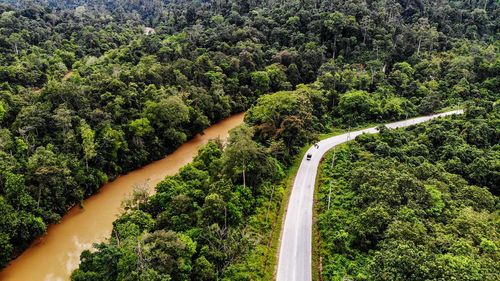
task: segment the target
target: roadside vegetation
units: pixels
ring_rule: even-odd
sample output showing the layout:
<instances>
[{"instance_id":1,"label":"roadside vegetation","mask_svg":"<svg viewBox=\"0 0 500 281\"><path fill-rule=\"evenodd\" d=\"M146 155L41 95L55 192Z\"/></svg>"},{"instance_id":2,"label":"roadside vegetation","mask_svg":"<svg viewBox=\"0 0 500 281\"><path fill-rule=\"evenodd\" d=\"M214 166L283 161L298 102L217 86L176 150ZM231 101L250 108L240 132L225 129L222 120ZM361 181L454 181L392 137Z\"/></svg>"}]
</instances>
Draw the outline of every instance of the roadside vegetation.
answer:
<instances>
[{"instance_id":1,"label":"roadside vegetation","mask_svg":"<svg viewBox=\"0 0 500 281\"><path fill-rule=\"evenodd\" d=\"M72 280L269 280L273 259L269 250L270 240L280 223L276 218L287 187L283 179L302 147L338 127L342 129L425 114L472 100L498 101L499 76L498 3L494 1L473 2L461 1L284 1L149 1L119 0L36 1L2 1L10 4L0 4L0 194L0 266L4 266L46 230L48 224L57 222L68 209L97 191L103 183L153 160L159 159L214 122L237 112L246 111L246 125L234 130L226 147L215 141L202 149L194 162L156 187L157 194L149 198L139 191L126 205L124 214L116 221L109 241L96 246L97 251L84 251L80 268L73 275ZM154 34L144 35L144 27L154 28Z\"/></svg>"},{"instance_id":2,"label":"roadside vegetation","mask_svg":"<svg viewBox=\"0 0 500 281\"><path fill-rule=\"evenodd\" d=\"M381 127L380 134L358 136L355 141L340 147L327 155L321 167L318 205L320 242L320 255L322 259L322 280L497 280L500 276L499 226L500 220L498 205L500 175L499 148L500 133L498 123L500 115L500 107L489 101L467 106L465 116L454 116L403 129L391 130ZM335 157L333 166L331 157Z\"/></svg>"}]
</instances>

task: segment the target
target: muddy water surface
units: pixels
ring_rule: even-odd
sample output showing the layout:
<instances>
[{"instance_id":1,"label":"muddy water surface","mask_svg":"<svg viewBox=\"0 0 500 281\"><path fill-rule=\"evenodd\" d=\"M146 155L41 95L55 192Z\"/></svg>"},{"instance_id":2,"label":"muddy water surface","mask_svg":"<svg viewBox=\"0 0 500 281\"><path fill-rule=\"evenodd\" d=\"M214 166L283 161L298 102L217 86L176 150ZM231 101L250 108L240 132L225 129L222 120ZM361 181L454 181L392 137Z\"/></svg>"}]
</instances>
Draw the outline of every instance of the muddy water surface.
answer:
<instances>
[{"instance_id":1,"label":"muddy water surface","mask_svg":"<svg viewBox=\"0 0 500 281\"><path fill-rule=\"evenodd\" d=\"M228 118L206 129L203 135L199 135L181 146L174 152L166 157L120 177L102 187L99 192L84 201L84 208L74 207L63 217L60 223L49 226L47 233L37 241L20 256L9 264L0 274L0 281L60 281L69 280L70 273L78 266L80 253L84 250L91 248L93 243L104 241L111 234L112 224L120 210L122 200L132 193L134 186L146 183L152 188L167 175L174 175L183 166L192 161L200 146L215 138L227 139L228 131L243 122L243 113Z\"/></svg>"}]
</instances>

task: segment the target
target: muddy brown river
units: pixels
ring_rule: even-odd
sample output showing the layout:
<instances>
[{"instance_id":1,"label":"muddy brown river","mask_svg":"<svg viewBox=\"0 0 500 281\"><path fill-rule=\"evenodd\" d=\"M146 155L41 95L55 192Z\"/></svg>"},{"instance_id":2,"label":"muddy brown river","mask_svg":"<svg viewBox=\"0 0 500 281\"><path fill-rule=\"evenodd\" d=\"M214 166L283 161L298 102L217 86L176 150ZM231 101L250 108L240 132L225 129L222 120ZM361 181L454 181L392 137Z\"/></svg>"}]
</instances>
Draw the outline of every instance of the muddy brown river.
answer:
<instances>
[{"instance_id":1,"label":"muddy brown river","mask_svg":"<svg viewBox=\"0 0 500 281\"><path fill-rule=\"evenodd\" d=\"M182 145L174 152L166 157L120 177L102 186L98 193L85 200L83 209L77 206L72 208L62 219L58 224L49 226L46 234L35 242L21 255L7 266L0 274L0 280L5 281L60 281L69 280L70 273L79 265L79 257L82 251L91 248L93 243L102 242L111 234L112 223L116 218L120 211L122 200L132 193L134 186L148 183L151 189L166 176L173 175L182 167L193 160L200 146L207 143L209 139L219 138L223 139L227 138L229 130L242 123L244 114L240 113L228 118L206 129L203 135L199 135Z\"/></svg>"}]
</instances>

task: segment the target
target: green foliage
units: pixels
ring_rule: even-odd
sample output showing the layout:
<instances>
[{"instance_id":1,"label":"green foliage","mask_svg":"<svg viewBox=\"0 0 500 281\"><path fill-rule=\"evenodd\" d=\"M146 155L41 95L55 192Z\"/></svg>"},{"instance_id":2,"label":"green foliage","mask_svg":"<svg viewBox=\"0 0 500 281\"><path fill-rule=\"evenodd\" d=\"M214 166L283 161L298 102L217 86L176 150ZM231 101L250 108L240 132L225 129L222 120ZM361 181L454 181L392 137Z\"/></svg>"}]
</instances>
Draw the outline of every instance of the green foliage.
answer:
<instances>
[{"instance_id":1,"label":"green foliage","mask_svg":"<svg viewBox=\"0 0 500 281\"><path fill-rule=\"evenodd\" d=\"M252 250L250 236L261 237L260 226L254 229L246 224L250 220L269 226L273 221L258 221L264 215L269 216L269 205L280 202L278 196L274 195L274 185L282 176L280 164L264 153L262 147L252 139L252 129L244 125L232 131L226 149L222 150L221 143L213 141L201 149L193 162L185 167L175 176L168 177L156 186L157 193L150 197L144 197L139 192L125 204L125 212L113 223L113 231L110 241L96 246L97 252L85 251L82 255L80 268L72 274L72 280L176 280L213 280L226 276L226 272L237 270L233 263L244 259ZM242 171L249 180L239 180Z\"/></svg>"},{"instance_id":2,"label":"green foliage","mask_svg":"<svg viewBox=\"0 0 500 281\"><path fill-rule=\"evenodd\" d=\"M154 131L148 118L141 118L139 119L133 120L130 124L130 129L133 133L139 137L142 137L147 135L150 133L154 132Z\"/></svg>"},{"instance_id":3,"label":"green foliage","mask_svg":"<svg viewBox=\"0 0 500 281\"><path fill-rule=\"evenodd\" d=\"M445 206L445 204L442 198L442 194L436 186L432 185L426 185L425 188L428 193L429 193L431 201L430 202L430 207L428 211L433 214L438 215L440 215L442 211Z\"/></svg>"},{"instance_id":4,"label":"green foliage","mask_svg":"<svg viewBox=\"0 0 500 281\"><path fill-rule=\"evenodd\" d=\"M82 141L83 150L84 158L87 162L96 156L97 154L96 152L94 139L95 137L95 133L90 127L83 119L80 124L80 129Z\"/></svg>"},{"instance_id":5,"label":"green foliage","mask_svg":"<svg viewBox=\"0 0 500 281\"><path fill-rule=\"evenodd\" d=\"M251 73L252 85L252 86L254 90L259 96L268 92L271 88L271 80L269 77L268 73L264 71L258 71Z\"/></svg>"},{"instance_id":6,"label":"green foliage","mask_svg":"<svg viewBox=\"0 0 500 281\"><path fill-rule=\"evenodd\" d=\"M355 90L346 93L341 96L338 107L339 108L339 112L345 120L353 120L352 123L356 124L357 120L363 120L370 119L378 114L378 107L376 101L367 92Z\"/></svg>"},{"instance_id":7,"label":"green foliage","mask_svg":"<svg viewBox=\"0 0 500 281\"><path fill-rule=\"evenodd\" d=\"M150 210L161 226L181 233L197 224L206 197L214 193L222 195L231 223L243 223L251 211L269 210L260 197L274 194L265 183L279 179L301 147L332 125L346 127L364 123L426 114L473 99L490 104L468 109L468 114L485 117L485 110L498 100L498 1L286 1L267 3L260 1L145 1L129 0L15 1L7 0L0 4L0 181L0 193L11 211L33 226L33 235L27 235L23 224L1 226L0 235L7 259L20 253L34 236L42 232L45 224L57 221L68 209L96 191L106 181L164 156L211 124L233 113L245 111L256 104L246 117L253 131L252 143L248 138L240 143L249 144L248 151L239 152L233 146L231 158L213 146L178 177L173 189L151 201ZM487 167L499 167L495 152L464 166L460 162L469 155L478 156L478 150L457 147L456 157L445 162L446 168L462 174L475 185L462 194L463 200L483 198L482 204L491 205L491 199L480 186L493 187L498 180L496 172ZM465 129L467 140L481 149L494 143L497 136L488 125L472 124ZM200 268L191 270L209 280L223 276L226 269L215 253L212 257L195 256ZM256 246L250 266L237 261L227 267L229 279L256 279L259 251L267 251ZM150 268L118 279L168 280L172 277ZM100 272L76 273L75 278L96 280L119 278L115 269ZM429 149L416 145L407 150L426 158ZM380 144L377 151L390 153L389 145ZM137 254L126 253L126 261L137 261ZM443 137L437 129L433 139L437 145ZM184 206L178 209L166 207L171 201ZM115 249L109 250L107 262L115 258ZM131 226L133 234L141 229L137 226ZM241 161L239 154L251 155Z\"/></svg>"},{"instance_id":8,"label":"green foliage","mask_svg":"<svg viewBox=\"0 0 500 281\"><path fill-rule=\"evenodd\" d=\"M282 92L266 95L258 99L256 105L247 112L245 119L248 123L255 126L256 130L256 137L261 143L269 145L272 154L278 159L287 163L298 151L306 143L314 139L315 135L315 130L314 121L323 117L323 93L315 89L307 87L303 87L295 91ZM313 107L318 100L318 108ZM319 116L313 116L314 112Z\"/></svg>"},{"instance_id":9,"label":"green foliage","mask_svg":"<svg viewBox=\"0 0 500 281\"><path fill-rule=\"evenodd\" d=\"M487 163L486 159L492 157L498 160L498 140L479 146L464 131L472 124L484 128L478 137L499 133L496 124L497 109L483 109L487 115L482 119L455 117L434 121L404 130L381 130L380 135L363 135L356 138L355 142L335 150L335 164L331 168L332 152L322 165L319 210L319 226L321 238L321 254L323 258L323 278L330 280L447 280L455 279L472 280L498 280L499 245L498 232L498 191L496 185L474 177L478 170L473 163L483 162L484 170L496 171L494 160ZM476 151L474 158L467 157L464 151Z\"/></svg>"},{"instance_id":10,"label":"green foliage","mask_svg":"<svg viewBox=\"0 0 500 281\"><path fill-rule=\"evenodd\" d=\"M3 102L0 99L0 123L3 120L6 113L6 110Z\"/></svg>"}]
</instances>

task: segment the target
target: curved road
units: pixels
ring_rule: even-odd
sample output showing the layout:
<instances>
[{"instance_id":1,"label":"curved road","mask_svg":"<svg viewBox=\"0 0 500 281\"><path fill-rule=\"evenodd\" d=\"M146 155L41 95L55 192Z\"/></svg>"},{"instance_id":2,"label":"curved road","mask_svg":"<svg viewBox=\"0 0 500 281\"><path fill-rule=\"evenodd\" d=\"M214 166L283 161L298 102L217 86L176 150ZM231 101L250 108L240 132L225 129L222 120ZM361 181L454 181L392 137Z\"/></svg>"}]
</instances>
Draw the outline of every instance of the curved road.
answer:
<instances>
[{"instance_id":1,"label":"curved road","mask_svg":"<svg viewBox=\"0 0 500 281\"><path fill-rule=\"evenodd\" d=\"M310 281L312 278L312 264L311 260L312 240L312 212L315 181L320 160L327 151L338 145L353 139L357 136L363 133L377 133L375 127L348 133L329 138L319 142L319 148L311 147L306 154L312 153L312 160L303 159L295 179L289 202L282 233L277 274L277 281ZM434 118L455 114L462 114L464 110L453 111L386 124L387 128L395 128L404 127L424 122Z\"/></svg>"}]
</instances>

